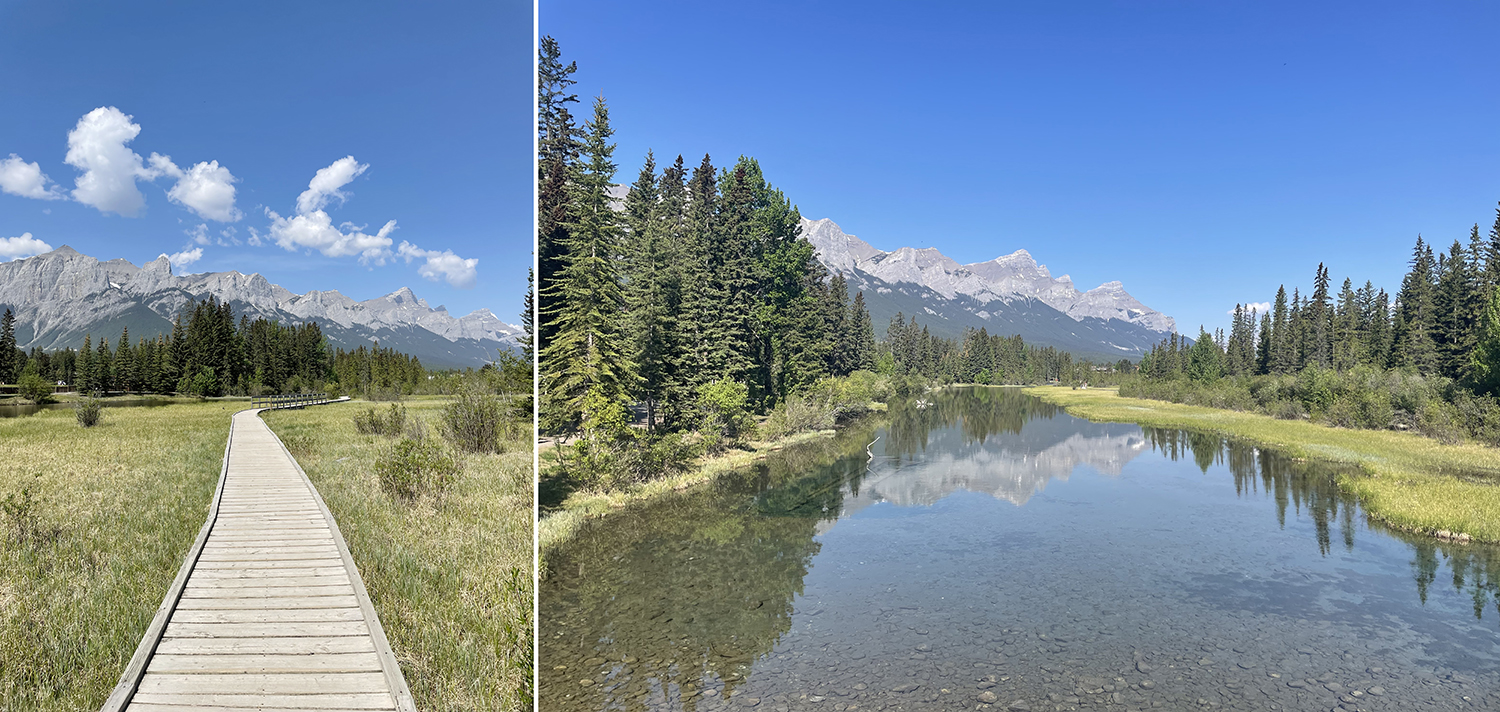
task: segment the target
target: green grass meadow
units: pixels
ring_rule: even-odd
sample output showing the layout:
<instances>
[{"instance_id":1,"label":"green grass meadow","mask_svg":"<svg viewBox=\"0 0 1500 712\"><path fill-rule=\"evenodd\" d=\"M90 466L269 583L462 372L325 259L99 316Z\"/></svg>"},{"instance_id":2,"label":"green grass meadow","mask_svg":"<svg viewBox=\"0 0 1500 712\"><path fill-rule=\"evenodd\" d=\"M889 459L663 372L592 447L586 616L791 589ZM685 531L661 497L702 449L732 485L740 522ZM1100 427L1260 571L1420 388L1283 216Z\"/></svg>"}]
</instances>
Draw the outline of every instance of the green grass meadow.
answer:
<instances>
[{"instance_id":1,"label":"green grass meadow","mask_svg":"<svg viewBox=\"0 0 1500 712\"><path fill-rule=\"evenodd\" d=\"M231 415L247 405L240 401L184 402L164 408L105 408L102 424L86 430L76 424L73 410L52 410L25 417L0 419L0 524L5 529L0 535L0 712L97 710L115 686L205 520L219 476Z\"/></svg>"},{"instance_id":2,"label":"green grass meadow","mask_svg":"<svg viewBox=\"0 0 1500 712\"><path fill-rule=\"evenodd\" d=\"M533 514L532 451L527 435L507 443L502 454L456 454L462 470L445 494L406 502L383 492L374 473L374 462L396 443L396 439L356 433L352 416L372 404L354 402L267 413L264 417L306 471L334 514L420 711L529 709L531 705ZM404 402L409 418L422 418L435 438L443 400L421 399Z\"/></svg>"}]
</instances>

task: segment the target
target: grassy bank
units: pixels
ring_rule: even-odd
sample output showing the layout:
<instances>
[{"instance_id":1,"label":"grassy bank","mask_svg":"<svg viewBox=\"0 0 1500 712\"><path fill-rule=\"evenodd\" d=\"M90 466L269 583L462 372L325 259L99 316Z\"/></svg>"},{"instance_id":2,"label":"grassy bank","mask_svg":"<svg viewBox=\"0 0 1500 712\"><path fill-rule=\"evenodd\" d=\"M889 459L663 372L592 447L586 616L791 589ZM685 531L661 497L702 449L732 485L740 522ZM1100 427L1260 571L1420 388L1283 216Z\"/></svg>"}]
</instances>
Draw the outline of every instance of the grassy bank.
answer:
<instances>
[{"instance_id":1,"label":"grassy bank","mask_svg":"<svg viewBox=\"0 0 1500 712\"><path fill-rule=\"evenodd\" d=\"M544 514L539 523L538 538L544 561L548 550L572 537L586 521L604 516L633 503L644 502L708 482L726 473L748 466L768 452L792 445L833 436L834 430L823 430L796 434L772 440L751 442L742 449L732 449L718 455L700 457L683 473L649 481L621 490L580 490L570 493L557 510ZM555 462L555 453L543 452L542 468L547 469L549 459Z\"/></svg>"},{"instance_id":2,"label":"grassy bank","mask_svg":"<svg viewBox=\"0 0 1500 712\"><path fill-rule=\"evenodd\" d=\"M0 419L0 526L0 711L96 710L101 706L127 664L206 517L219 474L232 413L244 407L242 402L185 402L168 407L105 409L102 424L88 430L77 426L73 410L52 410L25 417Z\"/></svg>"},{"instance_id":3,"label":"grassy bank","mask_svg":"<svg viewBox=\"0 0 1500 712\"><path fill-rule=\"evenodd\" d=\"M507 443L505 453L496 455L459 455L463 470L441 499L423 498L407 504L383 492L374 473L375 460L393 447L394 439L356 433L351 416L370 405L362 402L267 413L264 417L309 475L337 520L420 710L487 710L529 708L532 643L532 459L529 437ZM404 403L410 417L423 418L434 432L444 400L425 398Z\"/></svg>"},{"instance_id":4,"label":"grassy bank","mask_svg":"<svg viewBox=\"0 0 1500 712\"><path fill-rule=\"evenodd\" d=\"M1416 434L1391 431L1342 429L1300 420L1279 420L1265 415L1121 397L1113 390L1078 390L1056 387L1033 387L1025 392L1066 408L1070 413L1096 421L1132 422L1159 427L1208 430L1266 445L1298 457L1318 458L1357 465L1367 476L1349 475L1340 477L1340 486L1357 495L1370 515L1400 529L1431 534L1443 530L1471 535L1474 539L1500 542L1500 450L1475 443L1447 444Z\"/></svg>"}]
</instances>

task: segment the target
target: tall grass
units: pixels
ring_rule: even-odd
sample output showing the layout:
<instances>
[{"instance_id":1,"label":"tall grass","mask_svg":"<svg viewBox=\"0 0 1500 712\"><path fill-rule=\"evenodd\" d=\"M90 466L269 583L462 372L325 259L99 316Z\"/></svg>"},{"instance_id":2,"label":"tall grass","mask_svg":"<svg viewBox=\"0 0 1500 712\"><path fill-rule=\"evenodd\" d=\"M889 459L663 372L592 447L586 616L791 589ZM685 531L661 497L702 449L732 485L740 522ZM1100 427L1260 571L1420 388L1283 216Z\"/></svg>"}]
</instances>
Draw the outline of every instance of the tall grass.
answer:
<instances>
[{"instance_id":1,"label":"tall grass","mask_svg":"<svg viewBox=\"0 0 1500 712\"><path fill-rule=\"evenodd\" d=\"M71 410L47 410L27 417L0 419L0 497L6 529L0 541L0 711L98 710L120 677L205 519L218 478L232 414L242 403L192 402L157 408L120 408L94 427L80 428Z\"/></svg>"},{"instance_id":2,"label":"tall grass","mask_svg":"<svg viewBox=\"0 0 1500 712\"><path fill-rule=\"evenodd\" d=\"M396 442L357 432L347 406L326 406L297 411L276 411L263 415L318 487L340 527L420 710L530 709L532 642L532 471L529 439L518 435L504 444L505 454L449 454L457 466L440 497L396 497L381 487L376 464L412 436ZM406 402L412 420L440 418L446 400L424 399ZM435 446L439 436L431 433L424 439Z\"/></svg>"}]
</instances>

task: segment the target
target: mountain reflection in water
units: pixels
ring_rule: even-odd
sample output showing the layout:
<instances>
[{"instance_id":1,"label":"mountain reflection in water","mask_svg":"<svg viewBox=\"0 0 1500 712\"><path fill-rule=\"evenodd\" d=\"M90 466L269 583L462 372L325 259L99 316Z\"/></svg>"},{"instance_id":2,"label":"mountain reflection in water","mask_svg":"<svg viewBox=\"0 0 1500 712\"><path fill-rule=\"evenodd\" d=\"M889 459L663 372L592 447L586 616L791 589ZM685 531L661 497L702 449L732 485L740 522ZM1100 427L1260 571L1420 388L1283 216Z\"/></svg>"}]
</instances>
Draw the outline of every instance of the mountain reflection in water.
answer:
<instances>
[{"instance_id":1,"label":"mountain reflection in water","mask_svg":"<svg viewBox=\"0 0 1500 712\"><path fill-rule=\"evenodd\" d=\"M913 674L911 646L882 647L903 627L887 623L919 610L1005 640L1019 620L1038 625L1052 614L1034 609L1008 621L1003 604L949 593L947 604L920 598L925 576L982 577L983 585L1006 586L1008 576L1090 565L1047 526L1022 523L1049 485L1088 471L1103 477L1090 487L1122 487L1130 477L1166 477L1163 463L1190 462L1204 478L1228 476L1252 531L1204 531L1224 553L1206 548L1210 560L1238 558L1236 537L1292 536L1290 554L1266 553L1254 539L1244 542L1245 556L1310 557L1303 567L1354 549L1357 532L1406 548L1408 603L1384 603L1383 617L1407 615L1411 597L1422 607L1439 587L1472 601L1472 620L1496 619L1500 558L1492 546L1450 544L1387 530L1367 520L1336 484L1334 467L1295 460L1217 435L1080 420L1011 388L962 388L934 392L923 407L907 404L882 417L848 427L832 440L786 449L739 474L598 520L547 556L548 572L541 586L541 695L543 709L716 709L747 684L752 695L774 695L783 687L816 686L815 674L853 681L840 665L862 669L889 696L885 676ZM1370 614L1337 602L1373 594L1350 586L1374 586L1360 577L1266 572L1257 580L1231 570L1190 573L1176 584L1185 600L1236 618L1251 615L1308 620L1300 626L1372 626ZM860 569L880 552L860 552L870 524L898 527L929 510L971 532L1004 525L1010 533L975 550L951 535L918 532L908 538L932 571ZM1457 626L1447 643L1409 642L1420 660L1500 659L1488 634L1448 617L1403 626ZM1105 515L1058 526L1111 528L1109 517L1131 515L1097 506L1110 497L1066 485L1069 495ZM1161 517L1171 517L1179 490L1212 482L1149 481ZM962 560L978 555L1016 569L974 574ZM1114 676L1101 643L1095 660L1069 661ZM831 593L804 594L816 562ZM958 670L995 663L977 648L974 660L943 663ZM868 576L870 584L845 591L837 581ZM972 499L974 494L1005 502L999 510ZM1065 624L1108 627L1086 615ZM953 710L952 700L907 699ZM1083 579L1115 586L1115 572ZM1273 649L1259 665L1287 665ZM900 592L914 584L918 600L907 604ZM1059 582L1063 596L1088 594ZM1171 612L1137 611L1130 615L1147 619ZM1129 549L1150 556L1157 543ZM1166 684L1158 696L1186 694ZM973 708L972 681L961 703ZM1054 497L1040 512L1062 507ZM924 561L896 550L902 561Z\"/></svg>"}]
</instances>

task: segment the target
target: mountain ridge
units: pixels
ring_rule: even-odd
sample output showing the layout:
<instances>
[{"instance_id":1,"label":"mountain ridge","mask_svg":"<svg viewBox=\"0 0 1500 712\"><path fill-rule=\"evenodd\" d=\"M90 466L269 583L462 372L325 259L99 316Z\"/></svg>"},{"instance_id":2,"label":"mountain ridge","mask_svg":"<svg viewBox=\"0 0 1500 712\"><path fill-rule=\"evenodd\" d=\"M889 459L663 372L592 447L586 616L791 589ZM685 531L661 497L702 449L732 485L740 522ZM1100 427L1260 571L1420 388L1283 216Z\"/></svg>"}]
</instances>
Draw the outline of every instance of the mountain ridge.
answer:
<instances>
[{"instance_id":1,"label":"mountain ridge","mask_svg":"<svg viewBox=\"0 0 1500 712\"><path fill-rule=\"evenodd\" d=\"M139 266L124 259L98 260L64 245L49 252L0 264L0 303L16 311L18 347L48 350L79 346L85 333L111 335L127 327L139 338L170 332L175 314L190 301L214 297L233 306L238 314L290 323L317 322L333 345L348 349L377 342L417 357L431 367L478 366L496 359L496 349L516 350L521 329L500 320L487 308L454 318L443 305L433 308L406 286L374 299L357 301L335 290L312 290L300 295L271 282L260 273L215 272L175 275L166 254Z\"/></svg>"},{"instance_id":2,"label":"mountain ridge","mask_svg":"<svg viewBox=\"0 0 1500 712\"><path fill-rule=\"evenodd\" d=\"M828 270L845 275L851 290L864 290L874 323L883 323L897 313L918 317L934 334L957 338L968 328L984 328L997 335L1021 334L1028 342L1057 347L1082 356L1115 359L1140 355L1176 328L1174 319L1139 302L1116 280L1087 291L1079 291L1067 274L1055 278L1023 248L981 263L961 264L934 248L901 247L890 251L881 250L855 236L844 232L832 219L801 219L802 234L813 246L818 259Z\"/></svg>"}]
</instances>

